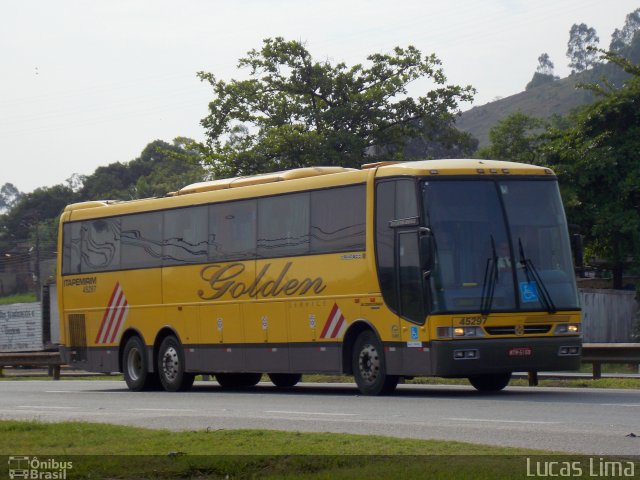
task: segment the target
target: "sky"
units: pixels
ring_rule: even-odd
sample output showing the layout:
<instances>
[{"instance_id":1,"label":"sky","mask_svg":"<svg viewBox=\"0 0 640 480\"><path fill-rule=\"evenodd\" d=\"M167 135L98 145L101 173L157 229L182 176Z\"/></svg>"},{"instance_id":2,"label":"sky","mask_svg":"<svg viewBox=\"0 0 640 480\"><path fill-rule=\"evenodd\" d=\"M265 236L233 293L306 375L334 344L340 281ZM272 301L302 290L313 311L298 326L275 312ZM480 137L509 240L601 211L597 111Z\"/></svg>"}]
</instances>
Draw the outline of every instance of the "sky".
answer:
<instances>
[{"instance_id":1,"label":"sky","mask_svg":"<svg viewBox=\"0 0 640 480\"><path fill-rule=\"evenodd\" d=\"M208 102L213 99L210 86L196 78L197 71L208 71L223 80L246 77L246 72L237 69L237 61L249 50L260 47L263 38L279 36L304 42L316 60L364 64L370 53L390 53L395 46L413 45L426 54L435 53L441 60L449 83L474 86L478 92L473 105L464 105L466 109L523 91L536 69L538 56L546 51L555 65L555 75L568 75L566 51L570 27L577 22L596 28L602 48L608 47L612 31L623 26L626 15L640 6L637 0L414 0L327 0L321 1L275 0L0 0L0 185L10 182L23 192L64 182L74 174L90 175L97 167L136 159L146 145L158 138L169 142L180 135L204 141L200 120L207 115ZM428 86L419 82L410 87L410 95L422 95Z\"/></svg>"}]
</instances>

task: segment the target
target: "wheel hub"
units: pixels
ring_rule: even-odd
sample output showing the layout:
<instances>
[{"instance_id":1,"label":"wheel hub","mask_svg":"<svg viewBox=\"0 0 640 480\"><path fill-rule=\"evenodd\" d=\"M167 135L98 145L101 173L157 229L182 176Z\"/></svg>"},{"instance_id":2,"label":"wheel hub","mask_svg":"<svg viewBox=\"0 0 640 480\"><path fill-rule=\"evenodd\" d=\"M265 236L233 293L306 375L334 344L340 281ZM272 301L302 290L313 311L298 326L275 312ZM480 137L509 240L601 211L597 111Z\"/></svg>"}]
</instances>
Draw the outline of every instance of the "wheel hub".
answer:
<instances>
[{"instance_id":1,"label":"wheel hub","mask_svg":"<svg viewBox=\"0 0 640 480\"><path fill-rule=\"evenodd\" d=\"M380 359L377 350L371 345L365 345L361 350L359 356L359 368L361 376L363 379L370 383L374 383L378 376L380 368Z\"/></svg>"},{"instance_id":2,"label":"wheel hub","mask_svg":"<svg viewBox=\"0 0 640 480\"><path fill-rule=\"evenodd\" d=\"M162 362L163 368L163 372L166 379L171 381L175 380L179 372L179 359L178 354L175 348L169 347L164 353Z\"/></svg>"}]
</instances>

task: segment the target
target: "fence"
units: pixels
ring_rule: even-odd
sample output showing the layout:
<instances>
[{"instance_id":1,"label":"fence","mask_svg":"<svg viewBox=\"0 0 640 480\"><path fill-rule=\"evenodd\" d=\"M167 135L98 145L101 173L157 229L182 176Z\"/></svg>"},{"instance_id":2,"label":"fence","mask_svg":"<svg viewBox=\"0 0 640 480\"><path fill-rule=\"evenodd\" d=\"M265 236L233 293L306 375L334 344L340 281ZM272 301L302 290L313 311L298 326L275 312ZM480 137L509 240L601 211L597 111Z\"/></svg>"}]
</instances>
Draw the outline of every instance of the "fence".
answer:
<instances>
[{"instance_id":1,"label":"fence","mask_svg":"<svg viewBox=\"0 0 640 480\"><path fill-rule=\"evenodd\" d=\"M57 345L60 341L58 308L57 303L56 284L42 286L41 301L37 302L8 304L9 305L0 305L0 353L19 352L31 352L47 350L57 350Z\"/></svg>"},{"instance_id":2,"label":"fence","mask_svg":"<svg viewBox=\"0 0 640 480\"><path fill-rule=\"evenodd\" d=\"M580 289L580 298L583 311L583 343L625 343L632 342L631 331L638 307L638 303L635 299L635 291L588 289Z\"/></svg>"}]
</instances>

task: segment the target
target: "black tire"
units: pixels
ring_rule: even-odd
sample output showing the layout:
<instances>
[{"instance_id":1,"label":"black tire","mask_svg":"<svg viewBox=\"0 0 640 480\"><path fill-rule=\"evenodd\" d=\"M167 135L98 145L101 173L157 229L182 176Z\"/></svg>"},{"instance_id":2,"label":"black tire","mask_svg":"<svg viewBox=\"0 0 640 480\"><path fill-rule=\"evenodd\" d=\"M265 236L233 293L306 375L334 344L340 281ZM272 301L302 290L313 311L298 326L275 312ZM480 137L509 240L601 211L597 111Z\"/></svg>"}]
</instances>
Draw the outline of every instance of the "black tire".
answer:
<instances>
[{"instance_id":1,"label":"black tire","mask_svg":"<svg viewBox=\"0 0 640 480\"><path fill-rule=\"evenodd\" d=\"M481 392L496 392L505 388L508 384L511 378L511 373L486 374L467 377L472 386Z\"/></svg>"},{"instance_id":2,"label":"black tire","mask_svg":"<svg viewBox=\"0 0 640 480\"><path fill-rule=\"evenodd\" d=\"M224 388L232 389L241 388L247 388L255 386L260 380L263 374L259 373L218 373L215 375L218 383Z\"/></svg>"},{"instance_id":3,"label":"black tire","mask_svg":"<svg viewBox=\"0 0 640 480\"><path fill-rule=\"evenodd\" d=\"M158 352L157 363L157 371L163 388L169 392L184 391L189 389L193 384L195 378L194 374L186 372L185 367L184 351L180 343L175 336L171 335L163 339Z\"/></svg>"},{"instance_id":4,"label":"black tire","mask_svg":"<svg viewBox=\"0 0 640 480\"><path fill-rule=\"evenodd\" d=\"M352 362L352 367L355 380L361 393L368 396L383 395L391 394L395 389L399 380L399 375L387 375L384 351L382 345L375 334L371 330L366 330L359 334L354 344Z\"/></svg>"},{"instance_id":5,"label":"black tire","mask_svg":"<svg viewBox=\"0 0 640 480\"><path fill-rule=\"evenodd\" d=\"M128 339L123 350L122 361L122 367L125 381L128 387L132 391L140 391L152 389L157 389L159 385L159 379L155 373L149 371L147 350L141 338L137 336L133 336Z\"/></svg>"},{"instance_id":6,"label":"black tire","mask_svg":"<svg viewBox=\"0 0 640 480\"><path fill-rule=\"evenodd\" d=\"M276 386L280 388L289 388L294 386L301 380L302 374L272 373L268 374L268 375L271 382Z\"/></svg>"}]
</instances>

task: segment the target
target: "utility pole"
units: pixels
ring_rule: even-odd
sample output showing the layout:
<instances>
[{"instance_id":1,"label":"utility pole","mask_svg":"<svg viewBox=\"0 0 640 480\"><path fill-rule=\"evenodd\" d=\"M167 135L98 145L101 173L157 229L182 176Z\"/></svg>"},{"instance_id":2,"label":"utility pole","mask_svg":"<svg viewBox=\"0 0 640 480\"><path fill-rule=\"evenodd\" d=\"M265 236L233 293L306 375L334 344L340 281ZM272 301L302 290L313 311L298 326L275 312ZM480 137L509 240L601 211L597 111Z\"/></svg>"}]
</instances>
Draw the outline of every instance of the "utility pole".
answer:
<instances>
[{"instance_id":1,"label":"utility pole","mask_svg":"<svg viewBox=\"0 0 640 480\"><path fill-rule=\"evenodd\" d=\"M36 258L35 273L36 279L35 277L36 298L41 301L41 291L40 268L40 248L39 229L39 225L36 219L35 228L35 234L36 246L35 250Z\"/></svg>"}]
</instances>

